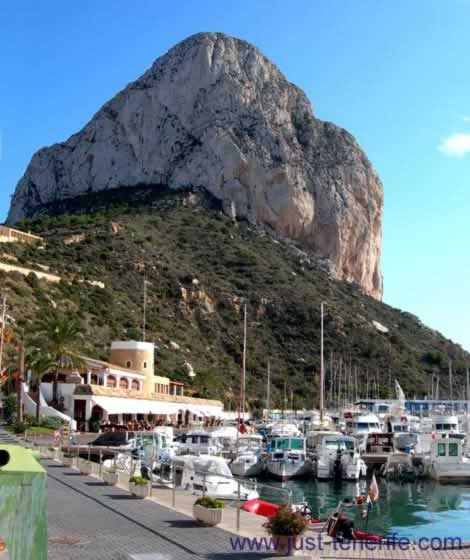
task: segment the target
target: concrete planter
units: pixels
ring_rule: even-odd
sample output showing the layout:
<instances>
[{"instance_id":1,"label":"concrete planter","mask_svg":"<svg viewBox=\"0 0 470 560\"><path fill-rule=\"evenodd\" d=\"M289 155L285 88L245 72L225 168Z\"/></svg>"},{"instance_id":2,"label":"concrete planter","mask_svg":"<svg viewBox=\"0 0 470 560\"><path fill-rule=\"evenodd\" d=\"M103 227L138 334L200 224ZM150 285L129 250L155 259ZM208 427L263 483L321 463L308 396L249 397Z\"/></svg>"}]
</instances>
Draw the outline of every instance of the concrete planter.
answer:
<instances>
[{"instance_id":1,"label":"concrete planter","mask_svg":"<svg viewBox=\"0 0 470 560\"><path fill-rule=\"evenodd\" d=\"M118 481L118 472L104 471L103 474L103 480L106 484L111 485L117 485Z\"/></svg>"},{"instance_id":2,"label":"concrete planter","mask_svg":"<svg viewBox=\"0 0 470 560\"><path fill-rule=\"evenodd\" d=\"M143 485L137 485L133 482L129 483L129 490L131 494L135 496L140 498L144 498L148 497L149 491L149 484Z\"/></svg>"},{"instance_id":3,"label":"concrete planter","mask_svg":"<svg viewBox=\"0 0 470 560\"><path fill-rule=\"evenodd\" d=\"M69 468L73 466L74 460L74 458L72 457L68 457L64 456L62 459L62 463L64 466Z\"/></svg>"},{"instance_id":4,"label":"concrete planter","mask_svg":"<svg viewBox=\"0 0 470 560\"><path fill-rule=\"evenodd\" d=\"M92 474L92 470L93 466L91 462L80 462L79 466L79 470L82 475L88 475Z\"/></svg>"},{"instance_id":5,"label":"concrete planter","mask_svg":"<svg viewBox=\"0 0 470 560\"><path fill-rule=\"evenodd\" d=\"M294 556L297 549L297 545L299 538L298 536L278 535L272 535L272 541L278 555L283 556Z\"/></svg>"},{"instance_id":6,"label":"concrete planter","mask_svg":"<svg viewBox=\"0 0 470 560\"><path fill-rule=\"evenodd\" d=\"M52 459L55 459L56 455L56 449L51 447L52 448L48 448L46 452L46 456Z\"/></svg>"},{"instance_id":7,"label":"concrete planter","mask_svg":"<svg viewBox=\"0 0 470 560\"><path fill-rule=\"evenodd\" d=\"M193 515L195 519L207 525L211 526L215 526L221 523L222 517L222 508L207 508L200 505L193 504Z\"/></svg>"}]
</instances>

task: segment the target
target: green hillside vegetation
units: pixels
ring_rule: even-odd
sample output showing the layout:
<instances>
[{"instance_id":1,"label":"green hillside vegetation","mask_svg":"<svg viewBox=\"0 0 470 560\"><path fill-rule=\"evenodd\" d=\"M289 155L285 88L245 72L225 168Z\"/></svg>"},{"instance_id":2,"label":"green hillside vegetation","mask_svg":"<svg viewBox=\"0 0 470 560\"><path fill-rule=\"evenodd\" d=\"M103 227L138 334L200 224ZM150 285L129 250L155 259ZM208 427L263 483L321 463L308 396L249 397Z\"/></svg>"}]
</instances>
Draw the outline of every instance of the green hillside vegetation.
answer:
<instances>
[{"instance_id":1,"label":"green hillside vegetation","mask_svg":"<svg viewBox=\"0 0 470 560\"><path fill-rule=\"evenodd\" d=\"M393 396L393 378L398 378L408 396L422 396L430 392L431 375L441 373L441 396L445 396L448 359L452 358L455 375L454 395L463 396L464 374L468 355L458 346L424 325L414 316L386 305L364 294L358 286L331 278L316 261L300 251L291 243L274 239L269 235L246 224L233 222L219 211L192 204L189 197L172 195L165 198L154 208L115 207L92 215L45 217L18 226L44 236L48 241L42 246L3 244L1 261L37 269L41 266L64 278L60 283L49 283L34 276L0 272L0 277L9 301L9 313L17 319L17 328L28 330L35 318L47 316L55 308L78 317L87 336L83 354L107 360L111 343L115 339L141 339L144 273L148 283L147 339L156 342L156 371L177 380L182 380L195 395L223 399L232 410L236 405L242 354L242 328L243 302L248 302L248 322L247 392L254 408L262 407L265 391L267 360L271 362L274 406L282 407L285 394L293 390L294 406L310 408L318 403L320 324L320 302L325 302L325 353L328 378L333 367L337 376L340 360L344 371L354 371L358 381L358 393L365 397L367 377L371 388L374 380L378 382L380 397ZM197 375L192 381L188 376L184 363L189 361ZM388 333L379 332L371 321L377 321L389 329ZM91 285L84 280L104 282L105 289Z\"/></svg>"}]
</instances>

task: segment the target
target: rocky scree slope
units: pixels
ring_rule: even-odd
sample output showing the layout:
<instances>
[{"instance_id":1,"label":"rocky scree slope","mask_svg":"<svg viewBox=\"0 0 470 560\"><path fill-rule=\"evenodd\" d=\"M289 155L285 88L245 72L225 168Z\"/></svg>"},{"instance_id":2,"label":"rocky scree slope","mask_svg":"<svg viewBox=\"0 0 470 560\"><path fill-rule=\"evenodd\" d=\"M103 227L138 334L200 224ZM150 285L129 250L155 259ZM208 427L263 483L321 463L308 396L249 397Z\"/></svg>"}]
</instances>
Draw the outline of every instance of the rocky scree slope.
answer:
<instances>
[{"instance_id":1,"label":"rocky scree slope","mask_svg":"<svg viewBox=\"0 0 470 560\"><path fill-rule=\"evenodd\" d=\"M88 343L86 354L107 360L112 339L141 339L144 270L148 283L148 339L156 342L156 372L184 381L195 394L223 399L233 409L238 391L242 351L242 307L246 300L248 307L248 394L255 406L261 406L265 390L267 359L271 361L274 406L281 406L286 380L289 398L291 387L294 392L294 405L311 407L318 402L320 327L320 302L326 302L325 349L329 393L332 371L343 370L342 386L344 391L344 373L351 370L357 380L358 394L365 396L368 378L370 388L377 382L380 397L393 396L393 378L398 378L408 396L429 394L432 375L441 373L441 396L446 395L448 357L453 358L455 374L454 395L464 386L465 365L469 357L460 347L420 322L415 316L386 305L369 296L357 285L335 279L294 243L281 239L274 239L262 229L232 220L220 211L208 209L193 193L185 196L170 193L153 208L116 208L94 215L47 217L20 225L47 237L43 248L5 243L0 259L34 268L42 266L64 278L60 284L51 284L28 277L0 272L0 277L10 304L9 314L17 318L19 328L31 328L35 318L50 313L53 308L68 311L81 319ZM105 289L79 282L80 278L104 282ZM193 367L197 375L192 381L188 376L187 362Z\"/></svg>"}]
</instances>

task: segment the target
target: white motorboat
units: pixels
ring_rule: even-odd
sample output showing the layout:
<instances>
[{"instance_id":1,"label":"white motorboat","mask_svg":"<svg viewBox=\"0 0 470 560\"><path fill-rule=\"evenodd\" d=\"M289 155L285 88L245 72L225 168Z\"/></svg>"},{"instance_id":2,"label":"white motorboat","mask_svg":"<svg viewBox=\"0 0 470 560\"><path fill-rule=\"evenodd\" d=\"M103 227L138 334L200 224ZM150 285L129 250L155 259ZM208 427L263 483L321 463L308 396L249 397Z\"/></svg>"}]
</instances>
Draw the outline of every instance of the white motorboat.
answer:
<instances>
[{"instance_id":1,"label":"white motorboat","mask_svg":"<svg viewBox=\"0 0 470 560\"><path fill-rule=\"evenodd\" d=\"M301 435L301 431L296 424L287 422L280 421L272 425L271 430L271 435L273 438L280 437L295 437Z\"/></svg>"},{"instance_id":2,"label":"white motorboat","mask_svg":"<svg viewBox=\"0 0 470 560\"><path fill-rule=\"evenodd\" d=\"M260 498L255 485L239 482L233 476L224 458L208 455L195 456L187 455L176 458L173 464L177 471L176 475L177 485L198 495L203 493L212 497L223 500L236 500L240 494L240 500L245 501Z\"/></svg>"},{"instance_id":3,"label":"white motorboat","mask_svg":"<svg viewBox=\"0 0 470 560\"><path fill-rule=\"evenodd\" d=\"M123 453L117 453L114 459L108 459L103 462L104 469L109 469L115 466L119 470L130 473L132 467L135 471L142 470L143 466L154 469L161 464L166 464L171 462L175 455L174 449L172 447L172 442L168 439L167 434L154 431L142 431L140 432L134 432L134 437L128 441L128 445L123 449Z\"/></svg>"},{"instance_id":4,"label":"white motorboat","mask_svg":"<svg viewBox=\"0 0 470 560\"><path fill-rule=\"evenodd\" d=\"M424 467L424 474L433 479L443 482L466 482L470 481L470 459L464 457L463 448L463 439L449 435L436 436L431 442L430 453L423 459Z\"/></svg>"},{"instance_id":5,"label":"white motorboat","mask_svg":"<svg viewBox=\"0 0 470 560\"><path fill-rule=\"evenodd\" d=\"M390 415L385 417L383 427L383 431L386 433L393 433L394 435L395 445L397 449L402 451L414 449L418 442L419 436L417 430L417 423L411 419L413 418L405 414L398 415Z\"/></svg>"},{"instance_id":6,"label":"white motorboat","mask_svg":"<svg viewBox=\"0 0 470 560\"><path fill-rule=\"evenodd\" d=\"M442 436L451 436L456 438L463 439L465 435L460 433L459 425L457 416L450 414L437 414L439 415L434 415L430 418L423 418L421 422L421 432L418 444L416 447L416 451L420 453L430 453L432 442L435 438Z\"/></svg>"},{"instance_id":7,"label":"white motorboat","mask_svg":"<svg viewBox=\"0 0 470 560\"><path fill-rule=\"evenodd\" d=\"M329 432L323 432L311 436L312 450L313 458L312 462L314 475L320 480L340 479L357 481L362 476L366 476L367 472L367 467L360 455L357 442L355 438L338 433Z\"/></svg>"},{"instance_id":8,"label":"white motorboat","mask_svg":"<svg viewBox=\"0 0 470 560\"><path fill-rule=\"evenodd\" d=\"M379 418L375 414L368 412L353 412L349 417L345 417L346 422L345 433L360 440L364 440L368 434L380 431L381 428Z\"/></svg>"},{"instance_id":9,"label":"white motorboat","mask_svg":"<svg viewBox=\"0 0 470 560\"><path fill-rule=\"evenodd\" d=\"M263 437L256 434L239 437L237 450L234 458L229 464L229 468L234 476L249 477L256 477L261 475L265 468L265 463L263 459Z\"/></svg>"},{"instance_id":10,"label":"white motorboat","mask_svg":"<svg viewBox=\"0 0 470 560\"><path fill-rule=\"evenodd\" d=\"M237 427L233 426L224 426L210 432L210 436L211 444L217 449L215 454L227 456L232 452L236 444L239 435Z\"/></svg>"},{"instance_id":11,"label":"white motorboat","mask_svg":"<svg viewBox=\"0 0 470 560\"><path fill-rule=\"evenodd\" d=\"M271 445L271 449L267 455L266 464L267 473L274 478L283 481L291 479L302 478L308 476L312 471L312 466L306 455L306 438L302 437L277 437L272 440Z\"/></svg>"},{"instance_id":12,"label":"white motorboat","mask_svg":"<svg viewBox=\"0 0 470 560\"><path fill-rule=\"evenodd\" d=\"M179 443L178 455L188 454L193 455L217 455L220 449L216 440L212 438L212 434L202 430L193 430L182 436Z\"/></svg>"},{"instance_id":13,"label":"white motorboat","mask_svg":"<svg viewBox=\"0 0 470 560\"><path fill-rule=\"evenodd\" d=\"M415 480L417 476L417 470L414 466L411 454L401 453L392 453L387 457L386 461L382 466L380 470L381 476L390 481L405 482L410 482Z\"/></svg>"}]
</instances>

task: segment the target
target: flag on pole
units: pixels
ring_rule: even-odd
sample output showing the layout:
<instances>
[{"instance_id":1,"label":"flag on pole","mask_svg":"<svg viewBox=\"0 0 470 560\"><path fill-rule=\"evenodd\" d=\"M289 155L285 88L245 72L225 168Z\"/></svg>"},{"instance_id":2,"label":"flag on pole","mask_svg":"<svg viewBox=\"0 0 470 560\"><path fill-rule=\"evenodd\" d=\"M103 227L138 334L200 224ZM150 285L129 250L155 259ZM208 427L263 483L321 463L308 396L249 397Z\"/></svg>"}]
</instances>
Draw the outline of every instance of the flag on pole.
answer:
<instances>
[{"instance_id":1,"label":"flag on pole","mask_svg":"<svg viewBox=\"0 0 470 560\"><path fill-rule=\"evenodd\" d=\"M379 490L375 475L373 475L372 478L368 493L368 500L367 498L368 503L372 504L372 503L377 501L379 496Z\"/></svg>"}]
</instances>

